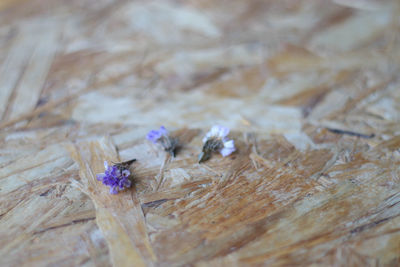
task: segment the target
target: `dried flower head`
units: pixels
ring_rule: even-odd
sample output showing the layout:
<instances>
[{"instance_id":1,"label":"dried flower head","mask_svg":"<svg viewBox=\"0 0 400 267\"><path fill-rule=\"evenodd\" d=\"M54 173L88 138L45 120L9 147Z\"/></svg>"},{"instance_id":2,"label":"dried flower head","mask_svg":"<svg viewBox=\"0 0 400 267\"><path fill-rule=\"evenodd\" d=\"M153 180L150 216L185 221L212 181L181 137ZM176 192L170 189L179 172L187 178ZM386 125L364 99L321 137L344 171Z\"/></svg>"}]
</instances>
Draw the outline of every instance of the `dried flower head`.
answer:
<instances>
[{"instance_id":1,"label":"dried flower head","mask_svg":"<svg viewBox=\"0 0 400 267\"><path fill-rule=\"evenodd\" d=\"M203 139L203 143L204 143L202 151L199 156L199 163L203 162L211 157L211 153L219 151L224 158L234 152L235 150L234 140L229 140L227 137L229 133L230 129L225 127L216 125L217 126L213 126Z\"/></svg>"},{"instance_id":2,"label":"dried flower head","mask_svg":"<svg viewBox=\"0 0 400 267\"><path fill-rule=\"evenodd\" d=\"M164 151L168 152L169 153L173 156L175 156L176 148L178 144L178 139L176 138L172 138L169 134L169 133L164 126L161 126L159 130L151 130L147 135L147 139L153 143L158 145L162 147Z\"/></svg>"},{"instance_id":3,"label":"dried flower head","mask_svg":"<svg viewBox=\"0 0 400 267\"><path fill-rule=\"evenodd\" d=\"M104 162L105 172L97 175L97 180L102 181L104 185L110 186L110 194L116 194L125 188L131 187L131 181L129 178L130 174L129 167L136 159L132 159L132 160L115 164L110 166L105 160Z\"/></svg>"}]
</instances>

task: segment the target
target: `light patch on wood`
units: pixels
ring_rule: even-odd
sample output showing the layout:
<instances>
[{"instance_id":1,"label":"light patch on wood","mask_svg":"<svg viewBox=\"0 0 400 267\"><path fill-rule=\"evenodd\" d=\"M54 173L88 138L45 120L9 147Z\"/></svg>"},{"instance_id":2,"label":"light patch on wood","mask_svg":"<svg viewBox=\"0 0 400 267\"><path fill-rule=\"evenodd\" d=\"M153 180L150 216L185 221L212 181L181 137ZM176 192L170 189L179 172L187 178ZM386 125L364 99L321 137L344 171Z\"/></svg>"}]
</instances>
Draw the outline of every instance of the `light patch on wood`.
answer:
<instances>
[{"instance_id":1,"label":"light patch on wood","mask_svg":"<svg viewBox=\"0 0 400 267\"><path fill-rule=\"evenodd\" d=\"M7 54L6 59L2 63L0 67L0 81L1 79L0 88L0 119L4 119L3 117L6 110L9 104L10 98L14 89L17 85L18 81L23 74L24 66L28 60L32 53L33 45L28 35L27 37L23 29L19 29L17 36L13 39L13 44Z\"/></svg>"},{"instance_id":2,"label":"light patch on wood","mask_svg":"<svg viewBox=\"0 0 400 267\"><path fill-rule=\"evenodd\" d=\"M34 44L30 58L23 75L20 79L19 83L15 90L16 94L13 104L10 110L10 118L15 118L34 109L37 104L51 65L57 49L57 44L59 36L57 27L58 21L54 19L49 19L49 20L37 22L33 21L29 22L31 28L31 34L38 35L37 37L38 43Z\"/></svg>"},{"instance_id":3,"label":"light patch on wood","mask_svg":"<svg viewBox=\"0 0 400 267\"><path fill-rule=\"evenodd\" d=\"M391 22L391 14L386 11L379 11L372 13L359 11L356 15L350 18L341 24L333 26L333 27L317 35L312 39L310 44L312 47L333 49L341 51L347 51L356 47L369 40L382 29Z\"/></svg>"}]
</instances>

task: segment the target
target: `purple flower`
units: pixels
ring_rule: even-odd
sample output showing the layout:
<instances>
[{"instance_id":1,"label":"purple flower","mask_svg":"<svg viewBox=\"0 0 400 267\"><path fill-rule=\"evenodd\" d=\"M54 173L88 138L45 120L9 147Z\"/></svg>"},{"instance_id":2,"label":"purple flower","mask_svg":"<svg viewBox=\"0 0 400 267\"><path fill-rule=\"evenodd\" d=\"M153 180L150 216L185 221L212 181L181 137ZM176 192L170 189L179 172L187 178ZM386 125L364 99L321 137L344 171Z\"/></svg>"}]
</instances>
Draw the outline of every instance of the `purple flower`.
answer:
<instances>
[{"instance_id":1,"label":"purple flower","mask_svg":"<svg viewBox=\"0 0 400 267\"><path fill-rule=\"evenodd\" d=\"M130 172L128 169L130 163L134 161L135 160L129 161L129 164L123 163L116 164L112 166L108 165L107 161L104 162L105 170L105 172L97 175L97 180L102 181L104 185L106 185L110 187L110 193L113 194L117 194L117 193L125 188L127 188L131 187L131 181L129 180Z\"/></svg>"},{"instance_id":2,"label":"purple flower","mask_svg":"<svg viewBox=\"0 0 400 267\"><path fill-rule=\"evenodd\" d=\"M157 144L161 146L164 150L165 151L169 153L173 156L175 156L175 152L176 148L178 145L178 140L177 138L173 138L169 136L169 133L164 126L161 126L159 130L152 130L147 134L146 138L154 144Z\"/></svg>"},{"instance_id":3,"label":"purple flower","mask_svg":"<svg viewBox=\"0 0 400 267\"><path fill-rule=\"evenodd\" d=\"M163 137L168 137L168 132L164 126L161 126L159 130L151 130L147 135L147 139L151 141L152 143L156 144L159 139Z\"/></svg>"},{"instance_id":4,"label":"purple flower","mask_svg":"<svg viewBox=\"0 0 400 267\"><path fill-rule=\"evenodd\" d=\"M212 152L216 152L217 151L224 157L228 156L236 150L234 144L234 140L229 140L227 137L230 131L229 128L217 125L212 127L210 131L209 130L203 139L204 144L202 153L199 156L199 162L202 162L210 158Z\"/></svg>"}]
</instances>

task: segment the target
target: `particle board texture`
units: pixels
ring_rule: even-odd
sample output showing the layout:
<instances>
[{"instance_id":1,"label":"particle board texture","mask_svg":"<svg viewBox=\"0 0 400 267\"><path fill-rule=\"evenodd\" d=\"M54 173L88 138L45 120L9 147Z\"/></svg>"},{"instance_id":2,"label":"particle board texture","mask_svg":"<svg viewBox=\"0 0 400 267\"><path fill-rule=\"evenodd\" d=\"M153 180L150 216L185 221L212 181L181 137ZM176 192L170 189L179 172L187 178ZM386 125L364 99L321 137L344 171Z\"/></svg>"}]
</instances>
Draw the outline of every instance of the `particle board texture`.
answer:
<instances>
[{"instance_id":1,"label":"particle board texture","mask_svg":"<svg viewBox=\"0 0 400 267\"><path fill-rule=\"evenodd\" d=\"M400 266L400 2L379 0L302 0L298 1L236 0L163 1L89 0L0 0L0 266L364 266ZM231 128L230 137L235 140L236 151L227 157L216 154L200 165L197 159L203 145L202 138L214 124ZM127 161L137 159L130 167L134 186L113 196L95 175L104 171L103 162ZM181 142L175 158L145 139L147 131L164 126Z\"/></svg>"}]
</instances>

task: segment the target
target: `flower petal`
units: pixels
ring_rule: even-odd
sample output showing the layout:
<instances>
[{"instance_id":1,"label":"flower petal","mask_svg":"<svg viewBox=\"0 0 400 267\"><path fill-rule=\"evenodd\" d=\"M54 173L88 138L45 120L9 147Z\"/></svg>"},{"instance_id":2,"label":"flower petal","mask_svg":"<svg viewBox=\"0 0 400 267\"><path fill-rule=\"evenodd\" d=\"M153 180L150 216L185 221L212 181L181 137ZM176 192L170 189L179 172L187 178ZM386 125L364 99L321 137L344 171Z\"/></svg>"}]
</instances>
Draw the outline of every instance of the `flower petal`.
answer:
<instances>
[{"instance_id":1,"label":"flower petal","mask_svg":"<svg viewBox=\"0 0 400 267\"><path fill-rule=\"evenodd\" d=\"M221 138L222 138L226 137L229 134L230 130L229 128L221 126L219 126L218 136Z\"/></svg>"},{"instance_id":2,"label":"flower petal","mask_svg":"<svg viewBox=\"0 0 400 267\"><path fill-rule=\"evenodd\" d=\"M164 136L168 135L168 132L164 126L161 126L159 130L159 133L162 135L166 135Z\"/></svg>"},{"instance_id":3,"label":"flower petal","mask_svg":"<svg viewBox=\"0 0 400 267\"><path fill-rule=\"evenodd\" d=\"M110 189L110 193L113 194L117 194L118 193L118 189L117 186L112 186Z\"/></svg>"},{"instance_id":4,"label":"flower petal","mask_svg":"<svg viewBox=\"0 0 400 267\"><path fill-rule=\"evenodd\" d=\"M122 190L124 188L124 184L123 181L120 181L118 187L119 185L119 189Z\"/></svg>"},{"instance_id":5,"label":"flower petal","mask_svg":"<svg viewBox=\"0 0 400 267\"><path fill-rule=\"evenodd\" d=\"M231 148L235 149L234 140L227 140L229 141L225 141L224 144L224 148L229 148L233 149Z\"/></svg>"},{"instance_id":6,"label":"flower petal","mask_svg":"<svg viewBox=\"0 0 400 267\"><path fill-rule=\"evenodd\" d=\"M221 139L223 139L228 135L230 131L229 128L218 125L214 125L209 132L208 131L203 139L203 143L204 143L209 139L213 137L217 137Z\"/></svg>"},{"instance_id":7,"label":"flower petal","mask_svg":"<svg viewBox=\"0 0 400 267\"><path fill-rule=\"evenodd\" d=\"M155 143L157 143L158 139L159 139L163 136L168 136L168 133L167 129L163 126L161 126L159 130L152 130L147 134L146 138L152 142Z\"/></svg>"},{"instance_id":8,"label":"flower petal","mask_svg":"<svg viewBox=\"0 0 400 267\"><path fill-rule=\"evenodd\" d=\"M210 133L211 136L218 136L220 130L220 126L216 125L212 127L209 133Z\"/></svg>"},{"instance_id":9,"label":"flower petal","mask_svg":"<svg viewBox=\"0 0 400 267\"><path fill-rule=\"evenodd\" d=\"M151 130L147 135L146 138L151 141L151 142L156 143L159 138L161 137L161 133L159 133L159 132L155 130Z\"/></svg>"},{"instance_id":10,"label":"flower petal","mask_svg":"<svg viewBox=\"0 0 400 267\"><path fill-rule=\"evenodd\" d=\"M235 151L235 148L224 148L220 150L220 152L223 157L225 157L229 155Z\"/></svg>"}]
</instances>

